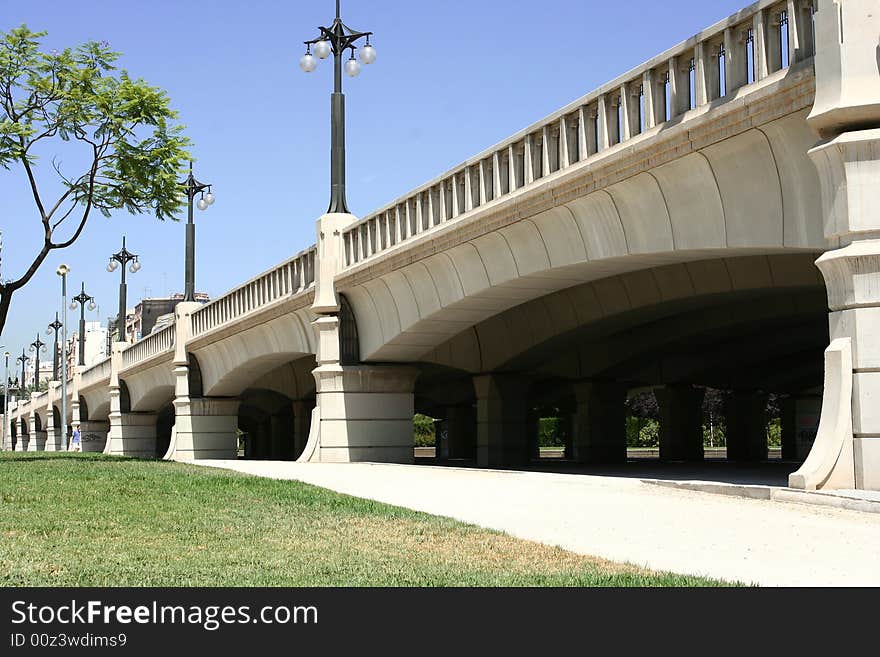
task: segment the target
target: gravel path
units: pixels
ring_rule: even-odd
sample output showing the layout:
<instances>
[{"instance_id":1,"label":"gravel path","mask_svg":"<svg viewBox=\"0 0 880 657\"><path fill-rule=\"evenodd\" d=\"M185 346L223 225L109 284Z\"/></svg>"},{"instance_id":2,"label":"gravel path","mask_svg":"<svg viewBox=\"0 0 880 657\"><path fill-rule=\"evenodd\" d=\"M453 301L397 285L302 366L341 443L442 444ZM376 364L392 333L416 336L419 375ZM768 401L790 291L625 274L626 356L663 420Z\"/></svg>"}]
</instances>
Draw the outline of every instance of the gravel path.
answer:
<instances>
[{"instance_id":1,"label":"gravel path","mask_svg":"<svg viewBox=\"0 0 880 657\"><path fill-rule=\"evenodd\" d=\"M226 468L263 477L298 480L351 495L384 502L499 530L520 538L556 545L574 552L664 570L772 586L880 586L880 515L802 504L740 498L652 486L633 479L533 472L494 471L440 467L364 464L305 464L258 461L199 461L199 465Z\"/></svg>"}]
</instances>

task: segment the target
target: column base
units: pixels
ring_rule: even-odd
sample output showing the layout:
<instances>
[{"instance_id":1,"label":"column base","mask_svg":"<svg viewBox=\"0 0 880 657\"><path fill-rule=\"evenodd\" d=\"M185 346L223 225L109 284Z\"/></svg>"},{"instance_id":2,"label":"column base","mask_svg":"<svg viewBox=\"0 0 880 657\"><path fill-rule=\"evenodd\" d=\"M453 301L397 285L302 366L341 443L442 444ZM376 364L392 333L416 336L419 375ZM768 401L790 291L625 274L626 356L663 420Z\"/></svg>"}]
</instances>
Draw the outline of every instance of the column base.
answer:
<instances>
[{"instance_id":1,"label":"column base","mask_svg":"<svg viewBox=\"0 0 880 657\"><path fill-rule=\"evenodd\" d=\"M157 415L153 413L110 413L110 428L106 447L104 453L109 455L139 458L157 458L156 421Z\"/></svg>"},{"instance_id":2,"label":"column base","mask_svg":"<svg viewBox=\"0 0 880 657\"><path fill-rule=\"evenodd\" d=\"M379 366L342 366L330 364L320 366L313 371L317 386L317 404L320 410L319 444L308 458L313 461L340 463L351 462L414 463L413 417L414 413L413 389L418 370L407 367Z\"/></svg>"},{"instance_id":3,"label":"column base","mask_svg":"<svg viewBox=\"0 0 880 657\"><path fill-rule=\"evenodd\" d=\"M238 455L238 408L240 403L239 399L194 398L182 397L174 400L175 412L174 434L171 446L164 458L177 461L190 461L202 459L235 459Z\"/></svg>"},{"instance_id":4,"label":"column base","mask_svg":"<svg viewBox=\"0 0 880 657\"><path fill-rule=\"evenodd\" d=\"M106 445L110 427L109 422L105 421L82 421L80 425L81 446L83 452L104 452Z\"/></svg>"}]
</instances>

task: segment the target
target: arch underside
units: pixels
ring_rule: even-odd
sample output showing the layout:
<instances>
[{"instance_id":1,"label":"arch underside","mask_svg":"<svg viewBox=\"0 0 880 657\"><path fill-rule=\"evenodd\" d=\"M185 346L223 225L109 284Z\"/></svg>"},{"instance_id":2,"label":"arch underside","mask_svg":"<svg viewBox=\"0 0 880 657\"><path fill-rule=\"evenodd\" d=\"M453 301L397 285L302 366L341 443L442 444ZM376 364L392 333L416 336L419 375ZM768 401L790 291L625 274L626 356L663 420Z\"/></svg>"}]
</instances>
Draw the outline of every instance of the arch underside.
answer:
<instances>
[{"instance_id":1,"label":"arch underside","mask_svg":"<svg viewBox=\"0 0 880 657\"><path fill-rule=\"evenodd\" d=\"M356 313L362 358L367 362L413 362L471 327L525 303L588 283L614 280L627 273L656 272L644 292L628 289L629 297L645 294L674 295L688 285L692 294L709 293L717 264L752 256L799 254L812 260L828 247L823 236L818 176L806 153L816 140L804 120L805 112L799 112L750 130L560 206L475 237L357 285L342 289ZM730 273L735 288L746 278L765 275L766 266L753 273L747 269ZM601 299L606 305L627 304L627 296L615 301L610 292ZM700 266L708 271L708 281L696 271ZM810 285L819 279L813 268Z\"/></svg>"}]
</instances>

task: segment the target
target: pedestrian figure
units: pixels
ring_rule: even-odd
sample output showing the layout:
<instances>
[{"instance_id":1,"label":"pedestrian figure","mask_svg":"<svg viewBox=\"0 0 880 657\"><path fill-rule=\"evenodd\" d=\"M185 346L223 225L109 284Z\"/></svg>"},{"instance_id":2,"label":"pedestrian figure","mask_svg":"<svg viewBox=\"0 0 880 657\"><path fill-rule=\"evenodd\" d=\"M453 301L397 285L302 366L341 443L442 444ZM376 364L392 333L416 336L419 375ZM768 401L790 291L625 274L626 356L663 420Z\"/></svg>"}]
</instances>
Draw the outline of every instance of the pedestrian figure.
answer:
<instances>
[{"instance_id":1,"label":"pedestrian figure","mask_svg":"<svg viewBox=\"0 0 880 657\"><path fill-rule=\"evenodd\" d=\"M82 452L81 443L81 436L79 427L75 426L73 430L70 451L77 452Z\"/></svg>"}]
</instances>

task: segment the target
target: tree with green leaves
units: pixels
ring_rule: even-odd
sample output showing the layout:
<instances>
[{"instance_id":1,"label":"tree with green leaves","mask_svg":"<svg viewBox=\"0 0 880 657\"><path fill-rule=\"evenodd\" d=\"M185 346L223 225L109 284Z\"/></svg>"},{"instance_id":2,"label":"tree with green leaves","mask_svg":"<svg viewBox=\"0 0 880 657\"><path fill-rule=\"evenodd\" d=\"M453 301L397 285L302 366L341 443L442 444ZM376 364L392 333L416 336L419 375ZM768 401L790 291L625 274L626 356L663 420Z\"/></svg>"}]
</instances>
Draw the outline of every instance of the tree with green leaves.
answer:
<instances>
[{"instance_id":1,"label":"tree with green leaves","mask_svg":"<svg viewBox=\"0 0 880 657\"><path fill-rule=\"evenodd\" d=\"M112 51L107 43L91 41L74 48L46 53L40 51L40 39L46 35L22 26L0 34L0 166L21 178L35 204L35 219L41 222L41 243L35 246L32 264L17 278L0 281L0 332L4 327L13 294L27 284L52 251L69 247L80 237L93 210L108 216L115 210L124 209L133 214L153 213L160 220L174 217L185 201L178 183L188 158L189 141L182 133L165 92L123 72L116 74L114 64L121 54ZM63 147L77 166L75 173L63 171L57 151ZM38 153L50 153L52 157L48 183ZM3 221L20 220L16 217L3 217Z\"/></svg>"}]
</instances>

